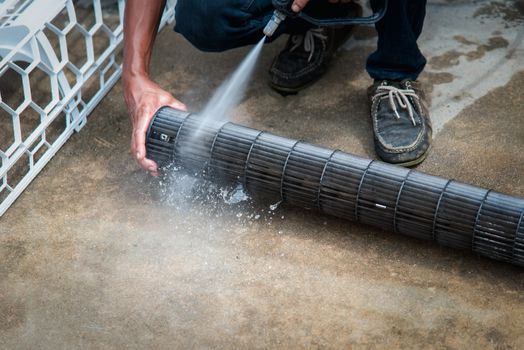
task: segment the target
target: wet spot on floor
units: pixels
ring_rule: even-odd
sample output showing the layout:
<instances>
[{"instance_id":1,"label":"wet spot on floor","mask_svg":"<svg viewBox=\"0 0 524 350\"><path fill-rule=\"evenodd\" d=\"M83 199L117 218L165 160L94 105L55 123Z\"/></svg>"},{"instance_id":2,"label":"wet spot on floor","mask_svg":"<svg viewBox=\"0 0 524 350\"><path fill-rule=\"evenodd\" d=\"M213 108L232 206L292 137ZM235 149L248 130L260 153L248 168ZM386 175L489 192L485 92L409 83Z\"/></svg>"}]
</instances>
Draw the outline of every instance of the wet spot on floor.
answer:
<instances>
[{"instance_id":1,"label":"wet spot on floor","mask_svg":"<svg viewBox=\"0 0 524 350\"><path fill-rule=\"evenodd\" d=\"M477 43L468 39L465 37L461 35L456 35L452 38L454 39L458 42L465 45L477 45Z\"/></svg>"},{"instance_id":2,"label":"wet spot on floor","mask_svg":"<svg viewBox=\"0 0 524 350\"><path fill-rule=\"evenodd\" d=\"M486 53L493 50L506 48L509 46L509 42L504 37L500 36L491 37L486 44L479 45L462 36L455 36L454 39L465 45L477 45L476 49L471 51L465 52L454 50L449 51L439 56L435 56L430 59L429 64L433 69L441 70L458 65L462 56L466 57L468 61L478 60L485 56Z\"/></svg>"},{"instance_id":3,"label":"wet spot on floor","mask_svg":"<svg viewBox=\"0 0 524 350\"><path fill-rule=\"evenodd\" d=\"M462 92L459 94L453 95L452 98L455 101L459 101L463 100L467 98L471 98L472 97L471 94L470 94L466 92Z\"/></svg>"},{"instance_id":4,"label":"wet spot on floor","mask_svg":"<svg viewBox=\"0 0 524 350\"><path fill-rule=\"evenodd\" d=\"M443 69L458 65L460 61L459 60L462 55L461 51L451 50L441 55L432 57L429 61L429 65L433 68L439 70L443 70Z\"/></svg>"},{"instance_id":5,"label":"wet spot on floor","mask_svg":"<svg viewBox=\"0 0 524 350\"><path fill-rule=\"evenodd\" d=\"M509 46L509 42L501 36L496 36L498 37L493 37L489 39L488 43L483 45L479 45L476 50L468 52L465 55L469 62L470 61L480 59L488 52L498 49L505 48Z\"/></svg>"},{"instance_id":6,"label":"wet spot on floor","mask_svg":"<svg viewBox=\"0 0 524 350\"><path fill-rule=\"evenodd\" d=\"M445 72L425 72L424 75L424 79L427 84L433 85L437 85L444 84L452 82L455 78L453 74Z\"/></svg>"},{"instance_id":7,"label":"wet spot on floor","mask_svg":"<svg viewBox=\"0 0 524 350\"><path fill-rule=\"evenodd\" d=\"M483 6L476 11L473 16L475 18L485 19L486 18L502 18L506 23L506 27L512 27L520 25L524 22L524 7L521 0L519 0L516 6L515 1L508 1L504 3L498 2L493 1Z\"/></svg>"},{"instance_id":8,"label":"wet spot on floor","mask_svg":"<svg viewBox=\"0 0 524 350\"><path fill-rule=\"evenodd\" d=\"M504 38L500 36L496 36L489 39L488 44L482 46L485 47L487 51L491 51L496 49L505 48L509 46L509 42Z\"/></svg>"}]
</instances>

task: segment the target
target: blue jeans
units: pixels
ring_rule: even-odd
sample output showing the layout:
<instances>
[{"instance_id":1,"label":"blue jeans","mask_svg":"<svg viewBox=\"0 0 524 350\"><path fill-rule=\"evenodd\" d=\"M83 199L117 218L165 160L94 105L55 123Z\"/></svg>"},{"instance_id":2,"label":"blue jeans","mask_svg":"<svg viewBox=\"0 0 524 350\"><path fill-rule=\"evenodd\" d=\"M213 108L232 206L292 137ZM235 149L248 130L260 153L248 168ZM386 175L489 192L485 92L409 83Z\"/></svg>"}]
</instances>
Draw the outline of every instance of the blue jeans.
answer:
<instances>
[{"instance_id":1,"label":"blue jeans","mask_svg":"<svg viewBox=\"0 0 524 350\"><path fill-rule=\"evenodd\" d=\"M274 9L270 0L178 0L176 7L176 22L175 31L180 33L196 47L204 51L222 51L238 47L257 43L262 37L262 30L270 19ZM400 80L405 79L416 80L426 64L426 60L418 48L417 40L422 30L425 14L426 0L390 0L388 10L384 18L375 25L378 35L378 41L377 50L368 57L366 68L370 76L374 79ZM298 33L307 30L311 26L300 19L288 19L280 25L272 40L284 33ZM327 0L313 0L312 6L316 6L320 2L326 2L322 6L329 7Z\"/></svg>"}]
</instances>

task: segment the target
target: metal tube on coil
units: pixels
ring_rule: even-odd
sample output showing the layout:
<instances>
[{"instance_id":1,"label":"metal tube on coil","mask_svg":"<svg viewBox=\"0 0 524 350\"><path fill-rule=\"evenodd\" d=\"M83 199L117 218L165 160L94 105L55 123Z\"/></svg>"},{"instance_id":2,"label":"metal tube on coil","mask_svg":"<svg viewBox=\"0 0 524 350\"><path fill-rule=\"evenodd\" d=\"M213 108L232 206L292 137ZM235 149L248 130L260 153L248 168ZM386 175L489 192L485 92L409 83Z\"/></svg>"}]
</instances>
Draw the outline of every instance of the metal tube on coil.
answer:
<instances>
[{"instance_id":1,"label":"metal tube on coil","mask_svg":"<svg viewBox=\"0 0 524 350\"><path fill-rule=\"evenodd\" d=\"M454 248L469 249L484 256L524 267L524 198L509 195L374 160L367 159L337 150L332 150L297 140L282 137L229 122L210 122L202 126L197 115L165 107L156 112L147 135L147 157L164 166L173 163L192 172L204 172L209 176L233 181L240 180L250 194L262 194L276 200L309 209L316 209L326 214L375 226L388 231L436 242L441 245Z\"/></svg>"}]
</instances>

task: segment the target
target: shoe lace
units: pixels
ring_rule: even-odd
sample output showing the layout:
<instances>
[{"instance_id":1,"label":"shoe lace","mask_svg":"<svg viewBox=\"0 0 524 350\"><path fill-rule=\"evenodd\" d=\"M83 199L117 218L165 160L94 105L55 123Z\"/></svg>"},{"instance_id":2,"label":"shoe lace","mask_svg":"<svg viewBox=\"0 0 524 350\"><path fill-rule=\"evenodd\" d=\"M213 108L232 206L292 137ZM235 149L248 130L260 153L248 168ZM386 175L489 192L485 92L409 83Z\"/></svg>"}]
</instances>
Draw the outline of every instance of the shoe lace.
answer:
<instances>
[{"instance_id":1,"label":"shoe lace","mask_svg":"<svg viewBox=\"0 0 524 350\"><path fill-rule=\"evenodd\" d=\"M375 97L379 98L384 96L388 96L390 105L395 114L397 119L400 119L400 116L398 112L397 105L402 109L406 109L409 115L414 127L417 125L414 117L414 112L413 107L408 98L409 97L416 98L418 101L419 97L414 90L410 88L402 89L392 86L386 85L382 85L377 88L377 93Z\"/></svg>"},{"instance_id":2,"label":"shoe lace","mask_svg":"<svg viewBox=\"0 0 524 350\"><path fill-rule=\"evenodd\" d=\"M291 52L303 45L304 51L310 53L308 59L308 63L312 59L315 49L315 37L323 41L327 40L327 37L322 29L322 28L309 29L305 34L292 35L291 40L292 46L290 50Z\"/></svg>"}]
</instances>

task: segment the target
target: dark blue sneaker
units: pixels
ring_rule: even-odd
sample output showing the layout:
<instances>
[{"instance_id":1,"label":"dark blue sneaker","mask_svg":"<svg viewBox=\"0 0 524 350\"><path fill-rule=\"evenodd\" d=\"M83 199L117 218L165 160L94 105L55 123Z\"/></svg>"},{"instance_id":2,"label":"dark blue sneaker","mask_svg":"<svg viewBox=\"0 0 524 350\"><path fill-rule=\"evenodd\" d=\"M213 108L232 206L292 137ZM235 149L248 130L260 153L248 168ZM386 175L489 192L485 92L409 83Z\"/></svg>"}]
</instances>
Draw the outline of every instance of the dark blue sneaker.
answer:
<instances>
[{"instance_id":1,"label":"dark blue sneaker","mask_svg":"<svg viewBox=\"0 0 524 350\"><path fill-rule=\"evenodd\" d=\"M371 104L371 115L372 119L376 153L383 161L408 167L414 166L422 162L427 157L432 138L432 128L428 110L425 101L425 96L418 82L409 80L397 81L382 80L374 83L368 90L368 94Z\"/></svg>"}]
</instances>

